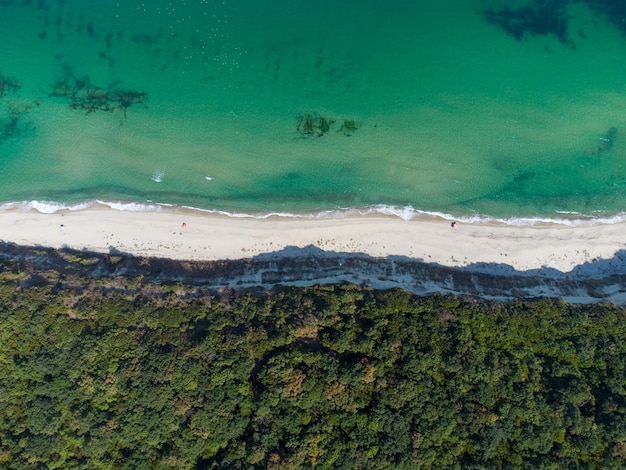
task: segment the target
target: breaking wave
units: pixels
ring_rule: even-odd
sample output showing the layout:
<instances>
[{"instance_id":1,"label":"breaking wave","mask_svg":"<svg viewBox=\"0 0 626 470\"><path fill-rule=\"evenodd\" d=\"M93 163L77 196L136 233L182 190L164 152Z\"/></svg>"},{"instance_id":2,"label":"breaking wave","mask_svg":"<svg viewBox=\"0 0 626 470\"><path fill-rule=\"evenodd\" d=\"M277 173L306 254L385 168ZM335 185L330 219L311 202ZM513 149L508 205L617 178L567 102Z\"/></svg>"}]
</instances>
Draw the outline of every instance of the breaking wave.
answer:
<instances>
[{"instance_id":1,"label":"breaking wave","mask_svg":"<svg viewBox=\"0 0 626 470\"><path fill-rule=\"evenodd\" d=\"M610 216L588 216L571 212L560 212L554 217L517 217L503 218L484 215L456 215L434 211L425 211L406 206L376 205L352 208L343 208L297 213L275 211L250 213L207 209L153 202L138 203L140 202L89 200L72 204L68 204L52 201L19 201L0 204L0 211L17 211L26 212L33 211L49 214L65 211L77 211L101 208L108 208L119 211L144 212L166 212L187 211L238 218L266 219L271 218L316 219L343 219L353 217L365 217L372 216L395 217L408 221L430 218L434 218L470 224L488 224L493 223L523 227L550 224L563 225L572 227L602 224L614 224L626 221L626 212Z\"/></svg>"}]
</instances>

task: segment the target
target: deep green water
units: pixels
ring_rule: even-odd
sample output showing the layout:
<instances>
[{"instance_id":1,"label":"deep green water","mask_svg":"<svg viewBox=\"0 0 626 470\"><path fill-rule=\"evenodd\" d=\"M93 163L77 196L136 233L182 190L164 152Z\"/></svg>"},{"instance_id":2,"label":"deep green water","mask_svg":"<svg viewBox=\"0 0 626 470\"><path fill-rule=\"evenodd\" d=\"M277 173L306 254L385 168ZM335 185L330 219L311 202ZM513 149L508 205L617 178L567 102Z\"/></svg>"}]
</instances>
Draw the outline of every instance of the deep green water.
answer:
<instances>
[{"instance_id":1,"label":"deep green water","mask_svg":"<svg viewBox=\"0 0 626 470\"><path fill-rule=\"evenodd\" d=\"M610 17L582 2L566 3L567 36L526 34L520 41L486 19L483 9L508 3L477 0L415 1L193 0L146 1L0 0L0 111L0 198L1 202L44 201L69 205L91 200L153 202L245 213L283 212L294 213L384 205L463 216L563 218L563 213L597 217L619 216L626 208L626 36ZM508 2L517 8L525 2Z\"/></svg>"}]
</instances>

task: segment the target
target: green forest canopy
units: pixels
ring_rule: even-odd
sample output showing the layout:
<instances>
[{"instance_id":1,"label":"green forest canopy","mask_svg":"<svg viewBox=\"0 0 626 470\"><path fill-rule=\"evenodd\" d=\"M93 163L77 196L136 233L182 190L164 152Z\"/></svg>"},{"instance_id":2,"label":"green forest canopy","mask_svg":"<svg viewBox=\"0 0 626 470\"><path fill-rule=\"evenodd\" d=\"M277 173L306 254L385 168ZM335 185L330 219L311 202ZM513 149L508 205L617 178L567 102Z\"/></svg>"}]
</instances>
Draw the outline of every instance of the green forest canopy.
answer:
<instances>
[{"instance_id":1,"label":"green forest canopy","mask_svg":"<svg viewBox=\"0 0 626 470\"><path fill-rule=\"evenodd\" d=\"M400 290L380 291L349 285L292 288L266 293L227 291L218 293L191 286L146 284L141 278L73 279L4 269L0 275L0 467L15 469L60 468L127 469L170 468L483 468L487 467L570 468L625 468L626 462L626 311L611 304L576 306L553 300L519 301L505 305L445 296L419 297Z\"/></svg>"}]
</instances>

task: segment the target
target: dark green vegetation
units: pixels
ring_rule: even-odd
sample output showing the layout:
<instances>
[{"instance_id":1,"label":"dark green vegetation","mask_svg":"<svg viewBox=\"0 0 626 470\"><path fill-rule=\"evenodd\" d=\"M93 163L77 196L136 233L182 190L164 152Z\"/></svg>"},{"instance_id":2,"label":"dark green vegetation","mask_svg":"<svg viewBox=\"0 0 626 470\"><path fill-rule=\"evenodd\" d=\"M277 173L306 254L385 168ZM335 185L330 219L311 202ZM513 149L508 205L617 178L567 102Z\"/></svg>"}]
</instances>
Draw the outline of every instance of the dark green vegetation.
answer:
<instances>
[{"instance_id":1,"label":"dark green vegetation","mask_svg":"<svg viewBox=\"0 0 626 470\"><path fill-rule=\"evenodd\" d=\"M623 468L626 464L626 312L612 304L573 306L557 301L543 300L496 304L451 297L418 297L401 290L379 291L348 285L284 289L259 293L229 290L215 291L191 285L146 282L142 276L79 276L86 267L100 263L98 256L63 253L67 266L36 250L30 257L0 258L0 467L13 469L70 468L320 468ZM111 267L124 265L124 255L107 257Z\"/></svg>"}]
</instances>

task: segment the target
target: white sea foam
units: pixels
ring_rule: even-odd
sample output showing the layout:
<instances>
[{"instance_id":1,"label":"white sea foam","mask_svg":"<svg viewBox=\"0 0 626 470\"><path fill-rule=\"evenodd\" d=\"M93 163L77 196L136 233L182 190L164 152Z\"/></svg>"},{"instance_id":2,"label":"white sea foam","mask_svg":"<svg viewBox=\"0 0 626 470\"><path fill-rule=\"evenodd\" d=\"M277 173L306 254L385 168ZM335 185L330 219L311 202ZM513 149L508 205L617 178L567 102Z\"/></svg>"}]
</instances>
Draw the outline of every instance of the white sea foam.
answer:
<instances>
[{"instance_id":1,"label":"white sea foam","mask_svg":"<svg viewBox=\"0 0 626 470\"><path fill-rule=\"evenodd\" d=\"M0 204L0 211L17 210L24 212L35 211L48 214L64 211L77 211L89 209L97 205L105 206L117 211L146 212L175 212L177 208L190 211L239 218L265 219L272 218L303 219L343 219L353 217L382 216L396 217L406 221L428 218L435 218L467 224L485 224L494 223L522 227L526 227L547 224L559 225L571 227L607 224L614 224L626 222L626 212L608 216L586 216L578 213L558 212L564 217L518 217L502 218L476 214L456 216L452 214L434 211L424 211L408 206L375 205L362 207L342 208L298 213L286 212L235 212L213 209L205 209L189 206L178 206L171 204L154 202L150 201L145 203L122 201L88 200L73 204L67 204L51 201L17 201Z\"/></svg>"},{"instance_id":2,"label":"white sea foam","mask_svg":"<svg viewBox=\"0 0 626 470\"><path fill-rule=\"evenodd\" d=\"M573 227L600 224L614 224L626 221L626 213L621 213L613 216L601 217L584 216L579 214L575 217L520 217L502 218L480 215L457 216L442 212L417 210L409 206L404 207L384 205L375 205L366 207L348 208L342 208L302 213L277 212L255 213L231 212L219 210L199 209L188 206L183 206L186 209L237 218L246 218L265 219L275 217L289 218L320 219L358 217L373 215L380 215L397 217L407 221L422 218L436 218L470 224L480 224L497 223L507 225L525 227L546 224L564 225Z\"/></svg>"},{"instance_id":3,"label":"white sea foam","mask_svg":"<svg viewBox=\"0 0 626 470\"><path fill-rule=\"evenodd\" d=\"M78 211L87 209L93 206L94 201L85 201L69 205L52 201L20 201L16 202L10 202L0 205L0 211L9 210L19 210L23 212L36 211L42 213L50 214L62 211Z\"/></svg>"},{"instance_id":4,"label":"white sea foam","mask_svg":"<svg viewBox=\"0 0 626 470\"><path fill-rule=\"evenodd\" d=\"M154 203L147 203L125 202L110 202L98 200L97 201L98 204L110 207L112 209L120 211L141 212L161 212L166 207L174 207L169 205Z\"/></svg>"},{"instance_id":5,"label":"white sea foam","mask_svg":"<svg viewBox=\"0 0 626 470\"><path fill-rule=\"evenodd\" d=\"M165 175L163 171L157 170L156 170L151 177L152 181L159 183L162 182Z\"/></svg>"}]
</instances>

